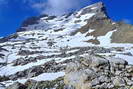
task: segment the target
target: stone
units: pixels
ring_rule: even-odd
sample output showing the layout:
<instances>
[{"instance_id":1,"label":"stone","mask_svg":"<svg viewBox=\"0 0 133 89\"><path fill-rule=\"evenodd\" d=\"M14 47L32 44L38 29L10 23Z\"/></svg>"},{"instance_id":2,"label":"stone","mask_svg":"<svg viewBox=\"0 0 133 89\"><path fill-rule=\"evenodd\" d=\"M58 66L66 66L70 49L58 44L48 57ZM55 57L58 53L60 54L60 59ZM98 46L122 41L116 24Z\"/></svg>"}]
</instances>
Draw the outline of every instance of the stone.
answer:
<instances>
[{"instance_id":1,"label":"stone","mask_svg":"<svg viewBox=\"0 0 133 89\"><path fill-rule=\"evenodd\" d=\"M102 65L106 65L104 66L108 65L109 61L106 59L94 56L90 55L86 56L85 57L85 58L91 61L92 61L90 65L92 67L98 67Z\"/></svg>"},{"instance_id":2,"label":"stone","mask_svg":"<svg viewBox=\"0 0 133 89\"><path fill-rule=\"evenodd\" d=\"M126 70L126 61L119 59L115 59L115 61L108 59L108 57L104 58L99 56L92 55L89 55L82 58L75 60L77 61L72 61L72 63L68 64L66 69L66 73L64 78L64 82L66 85L70 85L74 87L76 88L74 89L124 89L124 88L126 89L126 86L131 86L133 81L129 76L130 75ZM120 66L120 67L124 69L121 70L119 69L119 65L123 65L125 67ZM112 71L113 69L114 71L114 72ZM126 77L127 79L124 78Z\"/></svg>"},{"instance_id":3,"label":"stone","mask_svg":"<svg viewBox=\"0 0 133 89\"><path fill-rule=\"evenodd\" d=\"M111 80L105 76L101 76L98 78L101 83L108 82L112 81Z\"/></svg>"},{"instance_id":4,"label":"stone","mask_svg":"<svg viewBox=\"0 0 133 89\"><path fill-rule=\"evenodd\" d=\"M123 78L116 76L117 77L113 78L113 83L115 87L118 87L125 86L125 80Z\"/></svg>"},{"instance_id":5,"label":"stone","mask_svg":"<svg viewBox=\"0 0 133 89\"><path fill-rule=\"evenodd\" d=\"M91 81L91 83L92 87L100 84L100 80L97 78L95 78L95 79Z\"/></svg>"},{"instance_id":6,"label":"stone","mask_svg":"<svg viewBox=\"0 0 133 89\"><path fill-rule=\"evenodd\" d=\"M24 89L28 88L24 85L20 83L17 82L13 84L6 88L7 89Z\"/></svg>"}]
</instances>

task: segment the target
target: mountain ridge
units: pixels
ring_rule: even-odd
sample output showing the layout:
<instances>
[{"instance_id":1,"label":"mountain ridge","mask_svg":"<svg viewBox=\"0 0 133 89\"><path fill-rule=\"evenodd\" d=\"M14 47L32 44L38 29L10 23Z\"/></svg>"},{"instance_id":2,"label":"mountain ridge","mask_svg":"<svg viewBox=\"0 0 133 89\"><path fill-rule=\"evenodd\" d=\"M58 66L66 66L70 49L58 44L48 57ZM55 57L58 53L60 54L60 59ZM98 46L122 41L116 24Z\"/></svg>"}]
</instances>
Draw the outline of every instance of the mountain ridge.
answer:
<instances>
[{"instance_id":1,"label":"mountain ridge","mask_svg":"<svg viewBox=\"0 0 133 89\"><path fill-rule=\"evenodd\" d=\"M113 33L112 38L111 36L112 41L110 42L117 43L133 43L132 39L133 37L131 33L133 33L132 28L133 30L133 26L128 24L126 24L122 22L115 22L112 20L110 18L107 13L106 8L104 4L105 3L100 2L93 4L73 13L67 14L68 15L56 16L50 16L46 15L46 14L35 17L31 17L24 21L19 29L17 29L17 32L19 32L33 30L49 30L54 29L54 31L58 31L56 32L66 29L70 29L68 32L67 30L68 34L70 30L71 32L72 30L71 35L75 34L80 31L81 32L86 32L88 28L95 29L97 30L91 33L87 34L87 36L91 35L95 37L95 39L91 39L87 41L90 42L94 44L100 44L100 43L97 38L99 37L97 36L103 36L108 33L107 32L118 29L117 30L117 31ZM84 24L81 23L82 19L81 20L80 15L82 16L88 13L95 13L95 15L93 15L90 19L89 17L85 19ZM74 23L70 26L77 26L75 24L80 24L79 27L75 28L68 28L67 25L66 26L62 26L70 22L71 23ZM0 40L2 42L7 40L10 39L11 35ZM124 38L120 36L123 35L128 35L128 36ZM57 25L56 20L59 24L60 25L56 26ZM72 22L74 18L75 20L76 21ZM55 19L55 22L53 21L54 22L51 21ZM60 27L61 26L63 27ZM106 29L107 28L109 29ZM125 32L126 31L128 32Z\"/></svg>"},{"instance_id":2,"label":"mountain ridge","mask_svg":"<svg viewBox=\"0 0 133 89\"><path fill-rule=\"evenodd\" d=\"M103 2L97 2L99 3L95 3L91 5L85 7L80 10L76 11L72 13L73 12L59 16L61 17L65 16L65 18L67 18L73 14L75 14L79 12L82 12L80 14L82 15L88 13L98 13L98 15L94 17L98 17L96 18L100 17L98 18L102 17L100 18L104 17L102 18L108 18L108 17L105 6ZM18 32L20 31L18 30L22 31L20 29L24 28L22 27L27 27L28 25L37 24L38 20L44 17L49 17L46 19L45 20L53 19L57 17L58 16L52 16L45 14L42 15L34 17L36 16L34 16L27 19L23 22L21 26L17 31Z\"/></svg>"}]
</instances>

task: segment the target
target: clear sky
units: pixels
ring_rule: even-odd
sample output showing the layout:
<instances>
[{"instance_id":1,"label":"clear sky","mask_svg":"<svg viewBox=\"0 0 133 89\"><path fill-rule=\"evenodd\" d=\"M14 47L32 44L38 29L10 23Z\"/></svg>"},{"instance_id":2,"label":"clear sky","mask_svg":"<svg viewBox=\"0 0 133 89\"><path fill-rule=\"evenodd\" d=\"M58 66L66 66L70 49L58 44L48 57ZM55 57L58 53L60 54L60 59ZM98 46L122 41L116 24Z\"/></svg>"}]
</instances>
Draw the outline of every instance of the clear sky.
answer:
<instances>
[{"instance_id":1,"label":"clear sky","mask_svg":"<svg viewBox=\"0 0 133 89\"><path fill-rule=\"evenodd\" d=\"M100 1L104 2L107 9L108 14L112 19L116 21L123 20L128 23L131 24L133 24L133 0L90 0L92 1L86 0L0 0L0 36L5 36L15 32L18 27L19 29L19 27L23 20L31 16L36 16L40 14L47 13L51 15L58 15L70 12L71 11L77 10L90 4L93 3Z\"/></svg>"}]
</instances>

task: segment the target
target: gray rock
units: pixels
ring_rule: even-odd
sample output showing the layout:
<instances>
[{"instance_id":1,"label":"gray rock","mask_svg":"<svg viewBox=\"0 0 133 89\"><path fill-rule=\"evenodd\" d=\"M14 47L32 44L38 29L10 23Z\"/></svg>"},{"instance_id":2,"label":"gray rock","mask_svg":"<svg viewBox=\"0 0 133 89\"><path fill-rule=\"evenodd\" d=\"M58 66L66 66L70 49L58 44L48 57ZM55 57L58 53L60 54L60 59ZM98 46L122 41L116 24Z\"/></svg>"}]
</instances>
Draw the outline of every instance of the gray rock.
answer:
<instances>
[{"instance_id":1,"label":"gray rock","mask_svg":"<svg viewBox=\"0 0 133 89\"><path fill-rule=\"evenodd\" d=\"M71 85L75 87L77 89L122 89L127 88L124 86L131 86L133 81L130 77L129 79L130 74L126 71L126 61L119 59L115 59L115 61L109 59L103 58L96 56L92 55L89 55L77 60L75 61L77 62L73 62L68 65L67 65L65 78L64 79L65 84L67 85ZM110 70L114 69L114 72ZM123 68L121 71L120 68ZM122 65L124 66L119 66ZM124 78L126 77L127 79Z\"/></svg>"},{"instance_id":2,"label":"gray rock","mask_svg":"<svg viewBox=\"0 0 133 89\"><path fill-rule=\"evenodd\" d=\"M6 88L7 89L24 89L28 88L24 85L20 83L17 82L13 84Z\"/></svg>"},{"instance_id":3,"label":"gray rock","mask_svg":"<svg viewBox=\"0 0 133 89\"><path fill-rule=\"evenodd\" d=\"M120 77L117 76L112 79L113 81L114 86L116 87L120 87L125 86L125 82L126 83L124 79Z\"/></svg>"}]
</instances>

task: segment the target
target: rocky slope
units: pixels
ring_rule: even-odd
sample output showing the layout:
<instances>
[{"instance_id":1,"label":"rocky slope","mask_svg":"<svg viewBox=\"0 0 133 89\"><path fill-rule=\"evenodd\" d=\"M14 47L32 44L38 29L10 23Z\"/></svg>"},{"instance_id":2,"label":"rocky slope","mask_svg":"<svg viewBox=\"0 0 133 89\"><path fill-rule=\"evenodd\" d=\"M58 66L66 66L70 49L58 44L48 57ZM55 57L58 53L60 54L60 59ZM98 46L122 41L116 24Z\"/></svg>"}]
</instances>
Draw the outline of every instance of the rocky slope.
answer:
<instances>
[{"instance_id":1,"label":"rocky slope","mask_svg":"<svg viewBox=\"0 0 133 89\"><path fill-rule=\"evenodd\" d=\"M115 22L110 19L106 12L105 7L102 2L98 2L100 3L93 4L73 13L61 16L53 16L43 15L36 17L32 17L28 19L23 22L21 27L17 31L17 32L13 34L6 37L0 38L0 89L132 89L133 83L133 46L132 42L133 34L132 36L133 30L133 26L120 22Z\"/></svg>"}]
</instances>

